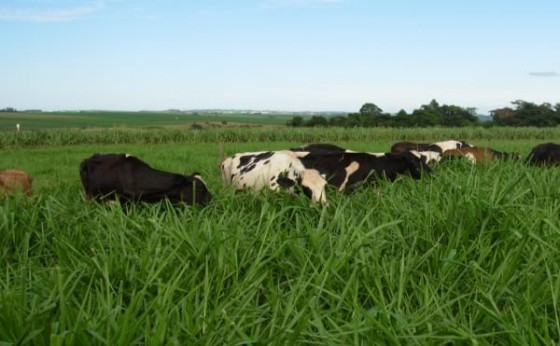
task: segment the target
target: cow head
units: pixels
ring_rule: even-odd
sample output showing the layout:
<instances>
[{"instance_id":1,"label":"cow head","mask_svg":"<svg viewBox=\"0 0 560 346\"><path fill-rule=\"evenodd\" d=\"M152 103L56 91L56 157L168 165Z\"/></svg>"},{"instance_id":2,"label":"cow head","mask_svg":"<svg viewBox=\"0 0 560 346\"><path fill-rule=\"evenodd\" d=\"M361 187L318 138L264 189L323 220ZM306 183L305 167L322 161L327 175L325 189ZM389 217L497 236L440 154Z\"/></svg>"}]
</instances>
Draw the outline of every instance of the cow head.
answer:
<instances>
[{"instance_id":1,"label":"cow head","mask_svg":"<svg viewBox=\"0 0 560 346\"><path fill-rule=\"evenodd\" d=\"M408 173L414 179L420 179L423 173L431 174L432 172L431 168L420 158L416 156L410 152L403 152L405 153L392 154L393 157L401 162L402 172L400 173Z\"/></svg>"},{"instance_id":2,"label":"cow head","mask_svg":"<svg viewBox=\"0 0 560 346\"><path fill-rule=\"evenodd\" d=\"M188 176L185 176L185 183L181 187L180 196L181 194L181 200L185 202L190 205L197 205L204 206L208 204L212 199L212 195L208 189L206 184L199 173L194 173Z\"/></svg>"},{"instance_id":3,"label":"cow head","mask_svg":"<svg viewBox=\"0 0 560 346\"><path fill-rule=\"evenodd\" d=\"M319 203L326 206L328 202L325 189L328 182L321 176L317 170L311 169L306 169L296 175L295 180L288 177L289 176L285 173L278 177L277 182L283 188L291 190L297 189L304 193L305 196L311 199L314 204Z\"/></svg>"}]
</instances>

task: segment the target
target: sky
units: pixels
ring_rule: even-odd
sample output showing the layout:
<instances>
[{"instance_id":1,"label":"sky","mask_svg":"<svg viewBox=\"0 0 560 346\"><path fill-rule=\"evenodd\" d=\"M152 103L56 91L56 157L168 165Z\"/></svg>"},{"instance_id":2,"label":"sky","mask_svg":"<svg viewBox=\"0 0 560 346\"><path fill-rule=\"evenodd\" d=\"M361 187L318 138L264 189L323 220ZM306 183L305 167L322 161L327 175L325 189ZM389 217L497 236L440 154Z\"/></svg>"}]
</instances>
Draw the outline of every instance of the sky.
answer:
<instances>
[{"instance_id":1,"label":"sky","mask_svg":"<svg viewBox=\"0 0 560 346\"><path fill-rule=\"evenodd\" d=\"M494 109L511 106L517 100L538 103L560 103L560 1L556 0L444 0L91 0L1 0L0 5L0 108L56 110L95 110L240 109L290 111L330 111L357 112L364 103L374 103L385 112L412 111L435 99L438 103L476 108L478 113L485 114Z\"/></svg>"}]
</instances>

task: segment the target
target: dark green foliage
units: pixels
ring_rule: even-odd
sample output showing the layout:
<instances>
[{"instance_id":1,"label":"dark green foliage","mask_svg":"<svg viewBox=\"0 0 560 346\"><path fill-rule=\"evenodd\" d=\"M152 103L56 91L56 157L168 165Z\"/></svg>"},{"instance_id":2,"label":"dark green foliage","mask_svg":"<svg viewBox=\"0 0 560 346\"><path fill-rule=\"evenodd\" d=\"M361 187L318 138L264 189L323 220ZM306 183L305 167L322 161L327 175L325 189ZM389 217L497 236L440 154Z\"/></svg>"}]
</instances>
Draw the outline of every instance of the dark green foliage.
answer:
<instances>
[{"instance_id":1,"label":"dark green foliage","mask_svg":"<svg viewBox=\"0 0 560 346\"><path fill-rule=\"evenodd\" d=\"M509 108L509 107L493 110L491 113L494 124L501 126L526 126L543 127L556 126L560 124L560 103L553 108L551 104L545 103L538 105L520 100L511 103L515 105L515 109Z\"/></svg>"},{"instance_id":2,"label":"dark green foliage","mask_svg":"<svg viewBox=\"0 0 560 346\"><path fill-rule=\"evenodd\" d=\"M560 103L553 108L549 103L544 103L538 106L536 104L519 100L512 103L516 106L516 110L507 107L491 111L492 121L481 124L476 114L476 108L466 108L454 105L440 105L436 100L432 100L429 104L421 106L410 114L403 110L394 115L384 112L376 105L372 103L365 103L360 109L359 113L351 113L345 117L337 116L327 120L329 126L354 127L396 127L400 128L413 127L466 127L482 125L486 127L493 126L524 126L547 127L560 125ZM287 125L295 127L304 126L310 127L316 126L317 121L307 120L300 117L292 119Z\"/></svg>"}]
</instances>

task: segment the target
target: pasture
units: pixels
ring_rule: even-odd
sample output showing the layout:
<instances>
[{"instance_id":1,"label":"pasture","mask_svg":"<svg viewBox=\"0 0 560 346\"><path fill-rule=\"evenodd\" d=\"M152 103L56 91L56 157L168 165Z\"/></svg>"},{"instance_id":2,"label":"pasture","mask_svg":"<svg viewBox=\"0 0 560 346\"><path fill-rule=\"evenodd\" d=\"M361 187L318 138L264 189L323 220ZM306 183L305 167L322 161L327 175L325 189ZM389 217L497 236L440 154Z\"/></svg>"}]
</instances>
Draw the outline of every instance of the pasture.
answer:
<instances>
[{"instance_id":1,"label":"pasture","mask_svg":"<svg viewBox=\"0 0 560 346\"><path fill-rule=\"evenodd\" d=\"M57 112L34 112L0 113L0 131L15 131L18 122L23 130L40 130L68 128L90 129L109 128L188 128L194 125L201 127L217 127L244 126L251 127L279 125L284 125L295 115L278 113L270 114L266 113L228 112L222 111L210 112L206 111L202 112L191 111L187 112L177 111L145 111L137 112L115 111L61 111Z\"/></svg>"},{"instance_id":2,"label":"pasture","mask_svg":"<svg viewBox=\"0 0 560 346\"><path fill-rule=\"evenodd\" d=\"M548 344L560 342L560 168L527 167L522 161L495 162L474 166L461 160L432 165L434 175L417 181L403 177L393 183L381 182L348 195L328 189L329 207L314 206L301 194L239 192L222 187L218 165L223 153L290 148L308 142L331 142L353 150L386 151L395 140L464 139L476 145L521 153L523 159L535 144L560 140L560 129L346 129L218 130L195 131L161 130L150 133L138 130L12 132L1 138L0 168L16 167L28 171L34 179L35 194L31 199L16 195L0 202L0 341L6 344L177 344L380 344ZM173 208L165 203L136 207L127 214L118 206L85 202L78 174L79 163L94 152L124 152L134 154L154 167L175 172L201 172L215 198L206 208Z\"/></svg>"}]
</instances>

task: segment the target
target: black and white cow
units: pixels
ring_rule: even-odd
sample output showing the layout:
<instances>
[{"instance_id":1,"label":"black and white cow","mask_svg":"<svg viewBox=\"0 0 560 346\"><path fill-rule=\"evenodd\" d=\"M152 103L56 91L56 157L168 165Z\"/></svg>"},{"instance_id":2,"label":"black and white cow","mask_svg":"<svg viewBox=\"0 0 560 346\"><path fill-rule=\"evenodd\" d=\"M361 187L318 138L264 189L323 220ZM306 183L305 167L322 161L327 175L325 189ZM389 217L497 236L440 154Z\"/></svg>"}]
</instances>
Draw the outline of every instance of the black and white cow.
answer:
<instances>
[{"instance_id":1,"label":"black and white cow","mask_svg":"<svg viewBox=\"0 0 560 346\"><path fill-rule=\"evenodd\" d=\"M410 151L414 150L419 152L430 151L436 152L440 154L448 150L466 147L471 147L474 146L464 141L451 140L447 140L429 144L425 143L402 142L398 142L394 144L391 148L391 152L403 152Z\"/></svg>"},{"instance_id":2,"label":"black and white cow","mask_svg":"<svg viewBox=\"0 0 560 346\"><path fill-rule=\"evenodd\" d=\"M297 152L308 152L316 154L335 153L357 153L357 151L352 150L343 148L335 145L326 143L318 143L314 144L309 144L301 147L289 149L292 151ZM383 152L366 152L370 155L377 156L383 156L386 154Z\"/></svg>"},{"instance_id":3,"label":"black and white cow","mask_svg":"<svg viewBox=\"0 0 560 346\"><path fill-rule=\"evenodd\" d=\"M225 159L221 164L222 182L226 185L230 185L239 190L249 188L256 190L267 188L274 191L284 188L293 192L298 187L315 203L328 204L325 192L326 181L315 169L306 169L301 162L294 154L294 152L286 150L287 151L273 151L251 152L239 153Z\"/></svg>"},{"instance_id":4,"label":"black and white cow","mask_svg":"<svg viewBox=\"0 0 560 346\"><path fill-rule=\"evenodd\" d=\"M222 178L224 184L233 186L237 189L252 188L258 190L266 188L273 190L298 186L315 202L327 203L325 192L325 188L327 184L335 186L339 191L351 190L358 182L371 182L381 179L387 179L393 181L400 175L408 175L415 179L419 179L423 173L431 173L431 169L419 158L412 153L388 153L376 154L353 152L317 152L284 150L278 151L239 153L225 159L221 164Z\"/></svg>"},{"instance_id":5,"label":"black and white cow","mask_svg":"<svg viewBox=\"0 0 560 346\"><path fill-rule=\"evenodd\" d=\"M537 145L531 151L526 160L527 163L535 165L547 165L551 166L556 165L560 165L560 144L550 142Z\"/></svg>"},{"instance_id":6,"label":"black and white cow","mask_svg":"<svg viewBox=\"0 0 560 346\"><path fill-rule=\"evenodd\" d=\"M320 174L326 178L328 183L337 187L339 191L351 189L356 184L362 182L373 182L379 179L387 179L392 182L400 175L408 175L415 179L420 179L423 173L431 173L431 168L420 159L420 158L409 152L401 153L385 153L382 155L355 152L310 153L298 152L297 155L306 168L317 170Z\"/></svg>"},{"instance_id":7,"label":"black and white cow","mask_svg":"<svg viewBox=\"0 0 560 346\"><path fill-rule=\"evenodd\" d=\"M125 203L140 201L152 203L167 199L173 203L183 202L189 205L205 205L211 200L212 196L199 174L184 175L167 172L155 169L137 158L126 154L95 154L80 163L80 176L82 184L85 190L86 198L98 200L114 200L118 198Z\"/></svg>"},{"instance_id":8,"label":"black and white cow","mask_svg":"<svg viewBox=\"0 0 560 346\"><path fill-rule=\"evenodd\" d=\"M414 150L415 151L426 151L430 150L430 144L428 143L418 143L406 141L402 141L396 143L391 146L391 152L396 153L405 152Z\"/></svg>"},{"instance_id":9,"label":"black and white cow","mask_svg":"<svg viewBox=\"0 0 560 346\"><path fill-rule=\"evenodd\" d=\"M290 149L291 151L304 152L322 153L337 152L353 152L351 151L333 144L325 143L312 143L314 144L310 144L295 148Z\"/></svg>"},{"instance_id":10,"label":"black and white cow","mask_svg":"<svg viewBox=\"0 0 560 346\"><path fill-rule=\"evenodd\" d=\"M319 144L311 144L296 148L292 148L291 151L302 152L308 151L312 153L318 154L324 153L337 152L356 153L356 151L345 149L341 147L331 144L317 143ZM441 159L441 153L434 151L429 151L405 150L413 153L417 157L421 159L424 163L428 164L432 162L439 162ZM366 152L370 155L378 157L384 156L388 153L380 152ZM410 141L405 143L411 143Z\"/></svg>"}]
</instances>

